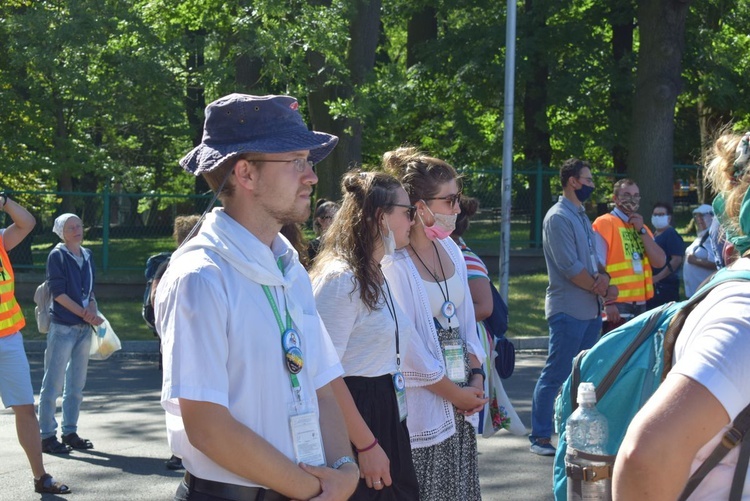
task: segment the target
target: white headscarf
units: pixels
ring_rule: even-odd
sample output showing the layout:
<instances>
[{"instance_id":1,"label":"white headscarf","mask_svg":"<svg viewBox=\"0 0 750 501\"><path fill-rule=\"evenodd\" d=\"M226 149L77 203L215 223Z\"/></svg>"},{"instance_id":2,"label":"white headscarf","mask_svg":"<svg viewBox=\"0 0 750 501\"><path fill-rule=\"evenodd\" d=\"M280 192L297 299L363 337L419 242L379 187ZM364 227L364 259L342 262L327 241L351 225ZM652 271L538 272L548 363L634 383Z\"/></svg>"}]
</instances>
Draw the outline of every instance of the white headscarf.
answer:
<instances>
[{"instance_id":1,"label":"white headscarf","mask_svg":"<svg viewBox=\"0 0 750 501\"><path fill-rule=\"evenodd\" d=\"M59 236L64 241L63 233L64 225L70 218L75 217L79 217L75 214L71 213L64 213L56 218L54 222L53 228L53 232Z\"/></svg>"}]
</instances>

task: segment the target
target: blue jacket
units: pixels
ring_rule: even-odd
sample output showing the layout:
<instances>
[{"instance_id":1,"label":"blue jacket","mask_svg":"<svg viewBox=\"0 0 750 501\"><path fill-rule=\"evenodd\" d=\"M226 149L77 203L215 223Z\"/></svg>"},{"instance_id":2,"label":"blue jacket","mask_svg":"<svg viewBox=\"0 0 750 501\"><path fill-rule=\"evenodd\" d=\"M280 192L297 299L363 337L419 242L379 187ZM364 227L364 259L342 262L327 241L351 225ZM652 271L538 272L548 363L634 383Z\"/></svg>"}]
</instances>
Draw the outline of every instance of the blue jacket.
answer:
<instances>
[{"instance_id":1,"label":"blue jacket","mask_svg":"<svg viewBox=\"0 0 750 501\"><path fill-rule=\"evenodd\" d=\"M91 253L88 249L81 247L82 254L84 258L83 266L79 267L74 257L63 243L59 243L50 253L47 260L46 277L53 299L64 293L68 295L75 302L83 307L83 298L92 298L95 276ZM51 321L62 325L76 325L84 323L83 319L67 309L54 300L51 312Z\"/></svg>"}]
</instances>

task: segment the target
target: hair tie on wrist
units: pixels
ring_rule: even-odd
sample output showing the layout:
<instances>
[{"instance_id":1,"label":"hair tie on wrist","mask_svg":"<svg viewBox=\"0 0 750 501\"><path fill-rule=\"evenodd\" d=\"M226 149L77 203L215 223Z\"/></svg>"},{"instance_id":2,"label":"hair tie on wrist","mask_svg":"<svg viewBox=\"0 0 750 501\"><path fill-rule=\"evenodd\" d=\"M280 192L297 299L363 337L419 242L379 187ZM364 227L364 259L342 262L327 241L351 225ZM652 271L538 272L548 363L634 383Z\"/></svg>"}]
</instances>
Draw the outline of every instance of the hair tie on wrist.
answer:
<instances>
[{"instance_id":1,"label":"hair tie on wrist","mask_svg":"<svg viewBox=\"0 0 750 501\"><path fill-rule=\"evenodd\" d=\"M366 452L374 448L378 443L378 441L376 437L373 442L368 446L364 448L360 449L357 449L355 446L355 449L357 453L361 453Z\"/></svg>"}]
</instances>

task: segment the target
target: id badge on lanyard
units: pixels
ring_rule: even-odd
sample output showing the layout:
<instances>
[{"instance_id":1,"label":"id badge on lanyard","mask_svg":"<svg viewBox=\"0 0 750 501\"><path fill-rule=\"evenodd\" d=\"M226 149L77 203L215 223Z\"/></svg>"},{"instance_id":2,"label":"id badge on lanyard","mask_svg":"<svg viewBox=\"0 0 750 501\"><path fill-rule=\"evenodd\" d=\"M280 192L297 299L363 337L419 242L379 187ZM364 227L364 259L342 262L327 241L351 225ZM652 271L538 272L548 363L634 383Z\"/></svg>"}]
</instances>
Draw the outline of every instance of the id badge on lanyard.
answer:
<instances>
[{"instance_id":1,"label":"id badge on lanyard","mask_svg":"<svg viewBox=\"0 0 750 501\"><path fill-rule=\"evenodd\" d=\"M636 251L637 252L633 252L632 260L632 264L633 268L635 274L642 274L643 272L643 261L641 255Z\"/></svg>"},{"instance_id":2,"label":"id badge on lanyard","mask_svg":"<svg viewBox=\"0 0 750 501\"><path fill-rule=\"evenodd\" d=\"M455 342L448 342L442 346L442 351L446 366L446 375L453 383L465 383L466 379L463 346L457 341Z\"/></svg>"},{"instance_id":3,"label":"id badge on lanyard","mask_svg":"<svg viewBox=\"0 0 750 501\"><path fill-rule=\"evenodd\" d=\"M268 285L262 287L276 319L281 335L281 345L293 395L293 401L289 405L289 421L296 461L316 466L324 466L326 463L318 413L315 410L315 402L304 398L299 376L304 366L304 356L302 350L301 334L294 327L291 317L285 303L285 322L282 316Z\"/></svg>"},{"instance_id":4,"label":"id badge on lanyard","mask_svg":"<svg viewBox=\"0 0 750 501\"><path fill-rule=\"evenodd\" d=\"M397 402L400 422L404 421L408 415L405 386L405 379L403 375L399 370L393 374L393 383Z\"/></svg>"},{"instance_id":5,"label":"id badge on lanyard","mask_svg":"<svg viewBox=\"0 0 750 501\"><path fill-rule=\"evenodd\" d=\"M316 466L325 466L326 463L318 414L313 411L312 402L303 402L301 406L297 401L290 405L290 429L292 436L296 461Z\"/></svg>"}]
</instances>

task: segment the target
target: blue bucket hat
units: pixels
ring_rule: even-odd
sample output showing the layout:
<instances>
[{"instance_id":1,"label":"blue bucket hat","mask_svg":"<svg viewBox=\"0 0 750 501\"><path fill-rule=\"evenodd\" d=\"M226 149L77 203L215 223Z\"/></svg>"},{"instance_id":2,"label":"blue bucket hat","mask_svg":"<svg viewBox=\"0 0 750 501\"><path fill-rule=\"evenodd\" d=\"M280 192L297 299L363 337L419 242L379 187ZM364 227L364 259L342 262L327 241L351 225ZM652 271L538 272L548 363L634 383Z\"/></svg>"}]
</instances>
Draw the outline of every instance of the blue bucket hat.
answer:
<instances>
[{"instance_id":1,"label":"blue bucket hat","mask_svg":"<svg viewBox=\"0 0 750 501\"><path fill-rule=\"evenodd\" d=\"M180 165L186 170L196 176L213 170L232 157L248 152L267 153L281 153L302 150L310 150L309 159L314 163L321 161L332 151L338 141L338 137L326 133L311 131L306 126L298 109L299 105L296 99L288 96L256 96L234 93L218 99L206 107L203 137L201 143L180 160Z\"/></svg>"}]
</instances>

